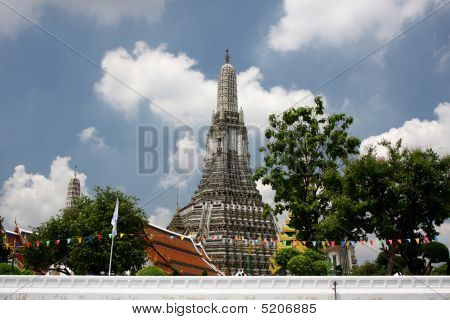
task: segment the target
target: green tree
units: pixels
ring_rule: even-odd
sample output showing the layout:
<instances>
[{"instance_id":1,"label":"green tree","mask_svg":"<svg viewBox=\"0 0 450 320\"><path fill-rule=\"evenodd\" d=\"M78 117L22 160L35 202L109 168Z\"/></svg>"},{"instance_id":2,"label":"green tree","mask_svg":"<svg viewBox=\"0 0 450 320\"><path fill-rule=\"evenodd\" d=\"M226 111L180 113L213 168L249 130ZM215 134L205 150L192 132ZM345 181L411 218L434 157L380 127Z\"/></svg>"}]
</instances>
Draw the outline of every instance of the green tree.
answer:
<instances>
[{"instance_id":1,"label":"green tree","mask_svg":"<svg viewBox=\"0 0 450 320\"><path fill-rule=\"evenodd\" d=\"M393 274L396 254L400 254L407 263L407 271L412 274L423 274L423 265L420 259L422 247L413 240L417 238L424 239L432 239L438 234L434 226L442 224L449 215L450 205L450 161L448 156L441 159L433 150L417 150L401 149L401 140L394 145L387 142L381 143L387 150L387 158L378 157L373 148L369 149L367 154L348 164L340 181L340 186L334 190L336 196L332 200L334 214L338 215L339 221L353 221L345 226L348 228L354 223L353 229L347 229L351 232L359 231L363 236L367 233L374 233L379 239L391 239L393 243L388 243L381 248L389 257L386 263L386 274ZM400 244L395 239L411 239L411 242L404 241Z\"/></svg>"},{"instance_id":2,"label":"green tree","mask_svg":"<svg viewBox=\"0 0 450 320\"><path fill-rule=\"evenodd\" d=\"M422 245L423 257L426 259L425 264L426 264L425 269L425 274L430 275L433 269L432 263L449 262L449 250L446 245L439 242L429 242Z\"/></svg>"},{"instance_id":3,"label":"green tree","mask_svg":"<svg viewBox=\"0 0 450 320\"><path fill-rule=\"evenodd\" d=\"M300 255L301 252L299 250L292 247L286 247L277 251L274 256L274 259L278 266L285 270L287 269L288 262L295 256Z\"/></svg>"},{"instance_id":4,"label":"green tree","mask_svg":"<svg viewBox=\"0 0 450 320\"><path fill-rule=\"evenodd\" d=\"M383 275L386 273L385 266L379 264L375 262L366 261L364 264L355 266L352 269L352 275L362 276L365 275Z\"/></svg>"},{"instance_id":5,"label":"green tree","mask_svg":"<svg viewBox=\"0 0 450 320\"><path fill-rule=\"evenodd\" d=\"M3 226L3 224L4 218L0 216L0 263L3 262L7 262L10 254L10 251L7 247L6 249L5 232Z\"/></svg>"},{"instance_id":6,"label":"green tree","mask_svg":"<svg viewBox=\"0 0 450 320\"><path fill-rule=\"evenodd\" d=\"M332 267L330 261L315 251L309 249L304 252L291 258L287 264L287 268L291 274L296 275L329 275Z\"/></svg>"},{"instance_id":7,"label":"green tree","mask_svg":"<svg viewBox=\"0 0 450 320\"><path fill-rule=\"evenodd\" d=\"M137 198L125 194L119 191L113 190L109 187L104 188L94 187L95 199L85 196L81 197L73 208L64 210L58 215L51 218L35 230L31 238L31 247L25 250L25 260L27 267L42 273L48 271L50 267L64 273L69 273L65 266L77 274L104 274L108 272L111 243L111 239L107 236L112 232L111 220L115 207L116 199L119 199L118 232L126 235L122 237L118 236L114 243L114 247L111 271L115 274L122 274L126 271L133 273L140 270L145 261L145 250L146 244L142 234L147 221L144 211L137 207ZM80 244L75 237L83 237ZM41 241L40 246L36 247L36 241ZM53 240L47 245L45 240ZM59 244L55 243L56 238L60 240ZM65 239L71 239L70 244ZM96 235L103 235L100 239Z\"/></svg>"},{"instance_id":8,"label":"green tree","mask_svg":"<svg viewBox=\"0 0 450 320\"><path fill-rule=\"evenodd\" d=\"M324 115L324 106L320 97L316 97L314 106L310 107L290 108L280 116L273 115L269 117L269 128L264 132L268 142L259 151L265 152L264 166L257 168L254 175L255 180L261 180L264 185L270 185L275 192L275 208L266 205L264 209L265 215L272 211L276 214L281 214L287 210L293 214L289 225L299 231L298 237L305 240L312 241L316 235L316 228L320 220L326 215L330 202L328 195L324 190L324 180L329 176L335 176L337 171L350 156L357 153L360 140L349 135L347 131L353 120L343 114Z\"/></svg>"},{"instance_id":9,"label":"green tree","mask_svg":"<svg viewBox=\"0 0 450 320\"><path fill-rule=\"evenodd\" d=\"M160 268L156 266L148 266L138 271L136 275L139 276L164 276L166 275L164 271Z\"/></svg>"}]
</instances>

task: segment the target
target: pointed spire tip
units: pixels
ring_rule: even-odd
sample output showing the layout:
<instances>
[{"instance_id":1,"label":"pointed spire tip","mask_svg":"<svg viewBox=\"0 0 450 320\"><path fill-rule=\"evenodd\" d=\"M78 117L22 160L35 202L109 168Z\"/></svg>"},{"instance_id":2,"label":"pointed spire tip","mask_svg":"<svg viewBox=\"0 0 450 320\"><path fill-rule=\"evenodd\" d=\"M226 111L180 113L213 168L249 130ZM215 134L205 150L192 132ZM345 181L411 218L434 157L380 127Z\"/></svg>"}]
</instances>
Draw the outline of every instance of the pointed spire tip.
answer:
<instances>
[{"instance_id":1,"label":"pointed spire tip","mask_svg":"<svg viewBox=\"0 0 450 320\"><path fill-rule=\"evenodd\" d=\"M229 49L226 49L225 59L225 63L227 64L230 63L230 58Z\"/></svg>"}]
</instances>

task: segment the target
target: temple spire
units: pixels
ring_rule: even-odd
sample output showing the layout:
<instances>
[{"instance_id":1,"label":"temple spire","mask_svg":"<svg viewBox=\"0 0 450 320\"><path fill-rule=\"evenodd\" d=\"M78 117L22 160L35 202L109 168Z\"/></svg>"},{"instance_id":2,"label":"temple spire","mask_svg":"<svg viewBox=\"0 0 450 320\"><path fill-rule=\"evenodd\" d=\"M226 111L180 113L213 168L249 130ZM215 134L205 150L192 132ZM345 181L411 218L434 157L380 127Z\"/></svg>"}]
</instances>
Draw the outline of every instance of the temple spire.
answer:
<instances>
[{"instance_id":1,"label":"temple spire","mask_svg":"<svg viewBox=\"0 0 450 320\"><path fill-rule=\"evenodd\" d=\"M230 50L226 49L225 58L225 63L228 64L230 63L230 56L229 51Z\"/></svg>"},{"instance_id":2,"label":"temple spire","mask_svg":"<svg viewBox=\"0 0 450 320\"><path fill-rule=\"evenodd\" d=\"M75 203L75 202L81 195L80 186L80 182L78 178L77 177L77 166L75 166L74 174L73 178L70 179L68 186L66 200L66 209L74 207Z\"/></svg>"},{"instance_id":3,"label":"temple spire","mask_svg":"<svg viewBox=\"0 0 450 320\"><path fill-rule=\"evenodd\" d=\"M236 73L233 66L230 63L230 56L228 48L225 55L225 61L224 65L220 69L218 79L217 102L217 110L223 119L225 112L238 112L237 91Z\"/></svg>"}]
</instances>

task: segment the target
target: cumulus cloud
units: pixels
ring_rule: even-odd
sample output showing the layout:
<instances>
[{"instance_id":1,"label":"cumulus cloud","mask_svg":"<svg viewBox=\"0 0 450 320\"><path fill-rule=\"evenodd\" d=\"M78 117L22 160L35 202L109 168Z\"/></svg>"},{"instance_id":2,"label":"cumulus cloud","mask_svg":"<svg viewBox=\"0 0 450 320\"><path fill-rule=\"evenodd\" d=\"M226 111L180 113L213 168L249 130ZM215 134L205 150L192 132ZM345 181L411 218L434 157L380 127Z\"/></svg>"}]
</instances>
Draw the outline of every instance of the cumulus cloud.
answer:
<instances>
[{"instance_id":1,"label":"cumulus cloud","mask_svg":"<svg viewBox=\"0 0 450 320\"><path fill-rule=\"evenodd\" d=\"M125 18L144 19L151 22L158 20L161 16L164 10L166 0L130 0L126 1L120 0L63 0L4 0L10 7L19 12L28 18L38 23L44 14L44 9L46 6L58 8L67 13L86 16L92 18L98 23L102 25L110 25L117 24L121 19ZM28 22L12 10L4 5L0 4L0 35L15 36L26 27L31 26Z\"/></svg>"},{"instance_id":2,"label":"cumulus cloud","mask_svg":"<svg viewBox=\"0 0 450 320\"><path fill-rule=\"evenodd\" d=\"M430 0L426 1L408 0L395 1L389 0L379 0L375 3L371 0L342 0L338 1L320 0L283 0L284 16L272 27L268 36L268 43L270 47L278 51L289 51L300 50L310 46L328 46L339 47L349 43L353 43L363 40L371 39L377 41L386 41L400 32L407 25L425 15L429 8L443 2L443 0Z\"/></svg>"},{"instance_id":3,"label":"cumulus cloud","mask_svg":"<svg viewBox=\"0 0 450 320\"><path fill-rule=\"evenodd\" d=\"M11 227L15 218L22 228L29 226L37 226L51 217L59 213L59 210L65 207L66 194L69 181L73 176L73 171L69 166L70 157L58 157L51 163L49 176L37 173L28 173L24 165L16 165L13 175L4 182L0 196L0 215L5 217L5 225ZM78 176L83 194L87 194L85 185L86 179L86 175L80 172Z\"/></svg>"},{"instance_id":4,"label":"cumulus cloud","mask_svg":"<svg viewBox=\"0 0 450 320\"><path fill-rule=\"evenodd\" d=\"M420 120L416 118L405 122L401 127L389 129L389 131L379 135L369 137L362 141L359 152L364 153L369 146L375 146L378 155L382 156L386 156L387 152L384 147L378 145L383 139L394 143L400 139L402 139L402 146L410 148L431 148L440 155L445 155L450 154L450 130L450 103L445 102L440 104L433 110L437 116L437 120Z\"/></svg>"},{"instance_id":5,"label":"cumulus cloud","mask_svg":"<svg viewBox=\"0 0 450 320\"><path fill-rule=\"evenodd\" d=\"M159 183L162 188L167 188L175 184L182 188L187 186L188 181L194 176L193 174L199 171L203 163L203 158L205 154L205 150L200 148L198 144L194 139L191 132L189 131L184 134L184 136L177 141L175 151L169 154L168 162L169 172L163 175Z\"/></svg>"},{"instance_id":6,"label":"cumulus cloud","mask_svg":"<svg viewBox=\"0 0 450 320\"><path fill-rule=\"evenodd\" d=\"M216 99L217 81L208 79L203 73L195 69L197 62L192 58L183 53L174 54L167 51L167 47L163 44L153 49L144 42L137 42L133 51L129 53L126 49L120 48L107 52L102 62L102 67L115 77L119 79L156 104L149 103L150 110L160 116L178 123L182 123L190 125L209 124L212 111L216 109ZM288 89L278 86L266 89L261 84L263 76L260 70L254 66L238 74L238 97L239 105L243 107L247 124L263 124L267 119L269 114L281 111L289 107L294 103L303 99L305 104L312 103L313 99L310 91L304 90ZM129 118L136 116L140 105L145 101L143 97L137 94L107 74L104 74L100 81L95 84L94 88L100 98L111 106ZM168 116L165 112L174 116Z\"/></svg>"},{"instance_id":7,"label":"cumulus cloud","mask_svg":"<svg viewBox=\"0 0 450 320\"><path fill-rule=\"evenodd\" d=\"M79 138L81 142L85 144L90 145L96 148L105 148L109 147L107 145L102 138L97 135L97 131L96 128L91 126L82 130L78 135Z\"/></svg>"},{"instance_id":8,"label":"cumulus cloud","mask_svg":"<svg viewBox=\"0 0 450 320\"><path fill-rule=\"evenodd\" d=\"M168 226L173 215L173 213L170 209L163 207L157 207L154 211L154 213L149 216L149 222L158 226L165 228Z\"/></svg>"}]
</instances>

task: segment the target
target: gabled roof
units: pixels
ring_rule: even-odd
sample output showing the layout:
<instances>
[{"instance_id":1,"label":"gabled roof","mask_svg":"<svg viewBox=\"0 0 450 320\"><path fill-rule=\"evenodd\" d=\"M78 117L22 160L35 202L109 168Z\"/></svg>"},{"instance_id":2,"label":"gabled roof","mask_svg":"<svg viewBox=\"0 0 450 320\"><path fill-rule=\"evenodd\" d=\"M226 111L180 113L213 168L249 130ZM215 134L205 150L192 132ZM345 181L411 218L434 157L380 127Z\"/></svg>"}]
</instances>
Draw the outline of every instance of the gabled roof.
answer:
<instances>
[{"instance_id":1,"label":"gabled roof","mask_svg":"<svg viewBox=\"0 0 450 320\"><path fill-rule=\"evenodd\" d=\"M151 224L144 229L148 245L146 250L149 258L157 266L161 268L168 274L172 274L173 268L177 268L184 275L202 275L205 269L209 275L224 275L214 265L200 243L195 243L193 239L175 232Z\"/></svg>"}]
</instances>

